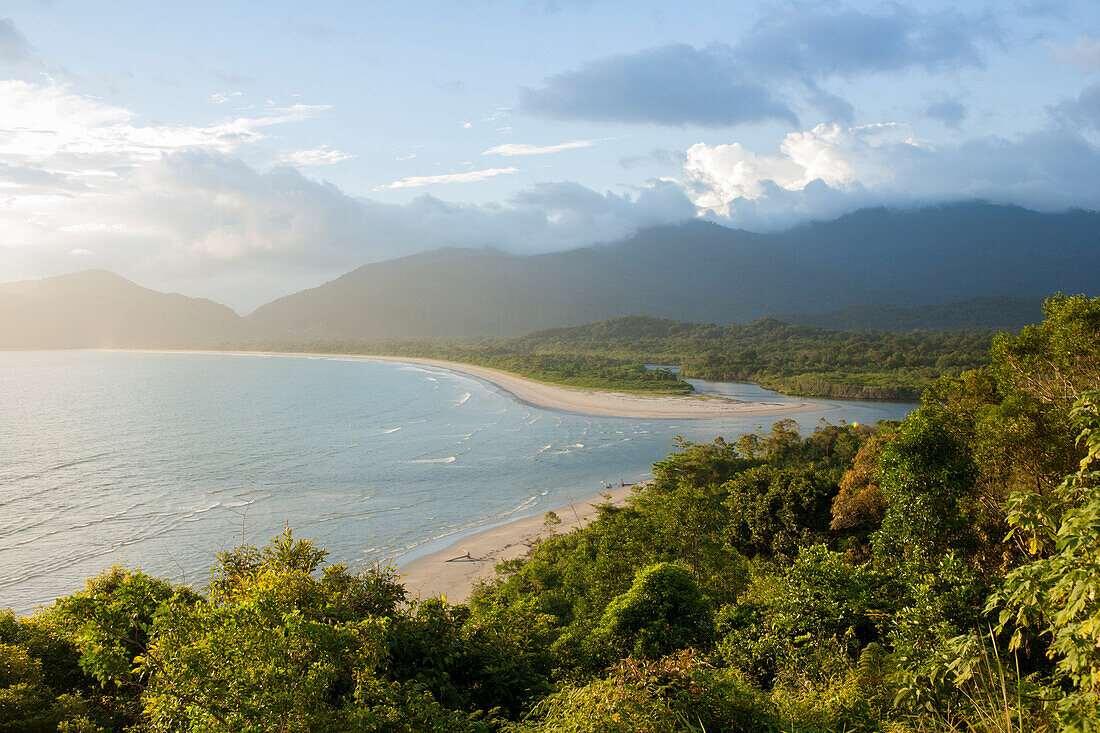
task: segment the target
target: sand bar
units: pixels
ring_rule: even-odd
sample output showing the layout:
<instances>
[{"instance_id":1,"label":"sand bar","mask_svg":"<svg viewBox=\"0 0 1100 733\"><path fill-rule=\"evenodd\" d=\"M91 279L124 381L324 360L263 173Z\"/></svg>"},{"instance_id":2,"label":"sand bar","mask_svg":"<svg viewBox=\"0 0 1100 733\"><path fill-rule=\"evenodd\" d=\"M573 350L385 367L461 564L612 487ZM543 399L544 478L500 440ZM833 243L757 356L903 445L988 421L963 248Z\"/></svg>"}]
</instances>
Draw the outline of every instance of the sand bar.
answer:
<instances>
[{"instance_id":1,"label":"sand bar","mask_svg":"<svg viewBox=\"0 0 1100 733\"><path fill-rule=\"evenodd\" d=\"M790 414L821 408L820 403L800 402L751 402L710 395L679 395L651 396L620 392L583 389L545 383L490 368L443 360L401 356L290 352L147 349L105 349L105 351L140 351L158 353L189 353L313 357L336 359L354 359L416 364L459 373L489 382L523 402L537 407L593 416L665 419L714 419Z\"/></svg>"},{"instance_id":2,"label":"sand bar","mask_svg":"<svg viewBox=\"0 0 1100 733\"><path fill-rule=\"evenodd\" d=\"M582 389L544 383L490 368L449 361L408 357L319 354L310 355L410 363L443 369L482 379L506 391L521 401L534 406L587 415L638 418L659 418L670 419L762 416L800 412L819 408L821 405L805 402L748 402L713 396L650 396L619 392Z\"/></svg>"},{"instance_id":3,"label":"sand bar","mask_svg":"<svg viewBox=\"0 0 1100 733\"><path fill-rule=\"evenodd\" d=\"M431 598L443 596L451 605L468 601L476 582L494 577L494 566L503 561L527 556L537 542L549 534L544 524L546 514L539 514L487 529L457 541L443 550L401 564L400 569L405 586L410 597ZM554 510L562 522L553 529L556 534L564 534L595 519L597 506L609 502L604 496L595 495ZM627 486L610 490L610 504L623 506L635 487Z\"/></svg>"}]
</instances>

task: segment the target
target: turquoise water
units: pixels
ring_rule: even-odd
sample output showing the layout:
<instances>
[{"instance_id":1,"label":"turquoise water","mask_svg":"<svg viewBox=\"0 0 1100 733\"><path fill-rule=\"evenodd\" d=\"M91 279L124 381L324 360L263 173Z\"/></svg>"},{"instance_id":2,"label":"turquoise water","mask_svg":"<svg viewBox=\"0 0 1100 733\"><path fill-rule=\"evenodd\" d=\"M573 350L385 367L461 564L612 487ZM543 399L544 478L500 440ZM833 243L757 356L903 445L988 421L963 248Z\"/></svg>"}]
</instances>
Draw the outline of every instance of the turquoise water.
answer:
<instances>
[{"instance_id":1,"label":"turquoise water","mask_svg":"<svg viewBox=\"0 0 1100 733\"><path fill-rule=\"evenodd\" d=\"M75 351L71 352L0 352L0 605L24 613L80 588L86 579L116 562L180 582L204 585L218 553L244 543L262 543L290 525L300 537L315 539L330 551L329 559L357 566L381 559L411 559L492 524L546 511L601 490L601 484L640 479L666 454L675 435L702 442L766 427L784 415L733 420L662 420L592 417L535 408L520 402L488 383L444 370L392 362L286 356ZM822 419L867 422L903 416L913 405L822 401L818 410L792 415L808 431ZM701 391L735 393L740 399L784 400L754 386L696 382Z\"/></svg>"}]
</instances>

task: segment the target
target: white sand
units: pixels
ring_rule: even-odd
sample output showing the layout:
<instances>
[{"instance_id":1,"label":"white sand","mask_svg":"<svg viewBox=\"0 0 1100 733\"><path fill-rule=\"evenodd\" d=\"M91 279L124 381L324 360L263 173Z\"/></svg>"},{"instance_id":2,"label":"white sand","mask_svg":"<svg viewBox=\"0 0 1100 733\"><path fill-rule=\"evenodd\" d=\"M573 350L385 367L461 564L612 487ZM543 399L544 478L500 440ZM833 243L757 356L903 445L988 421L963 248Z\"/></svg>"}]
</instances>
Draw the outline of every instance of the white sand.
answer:
<instances>
[{"instance_id":1,"label":"white sand","mask_svg":"<svg viewBox=\"0 0 1100 733\"><path fill-rule=\"evenodd\" d=\"M620 392L589 390L549 384L521 377L494 369L448 361L407 357L373 356L339 357L412 363L444 369L480 378L501 388L523 401L536 406L588 415L639 418L664 418L668 419L761 416L799 412L814 409L817 405L800 402L745 402L714 396L649 396Z\"/></svg>"},{"instance_id":2,"label":"white sand","mask_svg":"<svg viewBox=\"0 0 1100 733\"><path fill-rule=\"evenodd\" d=\"M550 384L521 377L495 369L441 360L412 357L290 352L124 349L106 349L106 351L150 351L156 353L182 352L187 353L219 353L239 355L269 355L353 359L419 364L464 374L492 383L522 401L535 406L594 416L677 419L692 418L728 418L796 413L814 409L820 406L804 402L749 402L708 395L704 396L650 396L620 392L583 389Z\"/></svg>"},{"instance_id":3,"label":"white sand","mask_svg":"<svg viewBox=\"0 0 1100 733\"><path fill-rule=\"evenodd\" d=\"M544 514L525 518L485 530L456 542L442 550L401 565L403 580L410 597L432 598L443 596L449 603L456 604L468 601L476 582L493 577L495 565L506 560L527 556L539 539L547 536ZM597 506L608 502L607 498L597 495L554 510L562 522L552 530L557 534L564 534L595 519ZM610 501L613 505L622 506L633 490L633 486L614 488L610 493Z\"/></svg>"}]
</instances>

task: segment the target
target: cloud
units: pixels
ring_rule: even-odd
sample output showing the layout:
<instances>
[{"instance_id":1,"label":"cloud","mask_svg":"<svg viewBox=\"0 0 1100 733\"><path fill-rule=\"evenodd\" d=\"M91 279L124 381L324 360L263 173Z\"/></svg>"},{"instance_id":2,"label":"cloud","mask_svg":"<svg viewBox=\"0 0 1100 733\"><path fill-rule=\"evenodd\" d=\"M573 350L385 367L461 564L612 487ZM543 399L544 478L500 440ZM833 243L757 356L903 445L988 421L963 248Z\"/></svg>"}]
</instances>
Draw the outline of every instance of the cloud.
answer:
<instances>
[{"instance_id":1,"label":"cloud","mask_svg":"<svg viewBox=\"0 0 1100 733\"><path fill-rule=\"evenodd\" d=\"M1100 39L1094 39L1086 34L1080 34L1073 45L1067 48L1048 41L1043 42L1050 50L1052 55L1059 63L1075 67L1085 72L1100 70Z\"/></svg>"},{"instance_id":2,"label":"cloud","mask_svg":"<svg viewBox=\"0 0 1100 733\"><path fill-rule=\"evenodd\" d=\"M0 19L0 63L8 66L35 62L34 54L30 45L25 37L9 19Z\"/></svg>"},{"instance_id":3,"label":"cloud","mask_svg":"<svg viewBox=\"0 0 1100 733\"><path fill-rule=\"evenodd\" d=\"M1100 83L1085 88L1076 98L1065 99L1058 104L1048 108L1054 118L1066 125L1100 130Z\"/></svg>"},{"instance_id":4,"label":"cloud","mask_svg":"<svg viewBox=\"0 0 1100 733\"><path fill-rule=\"evenodd\" d=\"M545 146L517 143L502 144L485 150L482 155L521 156L549 154L567 150L590 147L597 144L598 140L578 140L569 142Z\"/></svg>"},{"instance_id":5,"label":"cloud","mask_svg":"<svg viewBox=\"0 0 1100 733\"><path fill-rule=\"evenodd\" d=\"M764 195L766 181L789 191L803 191L811 182L820 181L832 189L847 190L882 177L879 151L885 148L896 150L898 145L910 145L904 128L890 124L871 125L848 128L833 124L821 124L809 131L790 133L780 143L780 156L759 156L737 143L712 146L701 142L688 149L684 170L688 174L696 205L728 217L732 204L739 199L757 199Z\"/></svg>"},{"instance_id":6,"label":"cloud","mask_svg":"<svg viewBox=\"0 0 1100 733\"><path fill-rule=\"evenodd\" d=\"M557 74L545 79L542 88L521 88L519 110L528 114L556 119L575 119L672 125L692 124L711 127L776 120L797 124L797 118L789 106L775 98L765 86L735 77L726 57L729 47L717 46L701 50L685 44L674 44L627 55L618 55L587 63L578 69Z\"/></svg>"},{"instance_id":7,"label":"cloud","mask_svg":"<svg viewBox=\"0 0 1100 733\"><path fill-rule=\"evenodd\" d=\"M505 202L481 205L455 204L424 194L405 204L391 204L350 196L330 183L313 180L286 166L261 171L229 155L204 151L176 152L121 172L109 195L60 198L43 207L43 201L26 196L0 211L6 247L0 249L0 271L49 274L71 270L74 249L88 250L81 265L112 269L152 287L201 295L247 310L283 294L311 286L366 263L445 246L494 248L519 254L559 250L619 239L644 226L694 217L695 208L676 184L658 183L629 195L601 194L574 183L544 183L522 190Z\"/></svg>"},{"instance_id":8,"label":"cloud","mask_svg":"<svg viewBox=\"0 0 1100 733\"><path fill-rule=\"evenodd\" d=\"M321 146L316 148L287 151L281 152L276 160L281 163L300 167L321 166L334 164L357 156L334 149L329 146Z\"/></svg>"},{"instance_id":9,"label":"cloud","mask_svg":"<svg viewBox=\"0 0 1100 733\"><path fill-rule=\"evenodd\" d=\"M212 94L209 100L211 103L218 104L223 104L233 99L241 97L242 93L239 91L234 91L232 92L221 92Z\"/></svg>"},{"instance_id":10,"label":"cloud","mask_svg":"<svg viewBox=\"0 0 1100 733\"><path fill-rule=\"evenodd\" d=\"M732 51L739 65L768 70L771 76L818 79L834 75L843 77L920 67L930 70L982 65L982 55L976 41L996 39L1000 32L993 15L969 16L954 12L919 12L899 4L890 4L874 12L849 9L821 11L821 4L792 3L781 6L769 17L759 22Z\"/></svg>"},{"instance_id":11,"label":"cloud","mask_svg":"<svg viewBox=\"0 0 1100 733\"><path fill-rule=\"evenodd\" d=\"M780 155L760 155L736 143L715 146L700 143L689 148L681 184L696 205L748 228L784 228L808 219L832 217L867 205L907 205L958 200L981 199L1045 210L1063 210L1068 207L1100 209L1100 181L1094 174L1100 164L1100 148L1081 137L1062 130L1041 130L1014 139L992 136L970 139L956 145L933 146L914 140L904 125L882 124L853 127L821 124L811 130L789 134L780 142Z\"/></svg>"},{"instance_id":12,"label":"cloud","mask_svg":"<svg viewBox=\"0 0 1100 733\"><path fill-rule=\"evenodd\" d=\"M966 107L956 99L946 98L929 104L924 112L925 116L939 121L948 127L957 129L961 123L969 115Z\"/></svg>"},{"instance_id":13,"label":"cloud","mask_svg":"<svg viewBox=\"0 0 1100 733\"><path fill-rule=\"evenodd\" d=\"M715 127L780 120L797 126L797 118L789 99L798 96L825 113L830 121L847 122L853 118L852 104L820 87L822 80L900 71L915 67L930 70L983 65L982 43L999 39L1000 28L992 15L966 15L955 12L920 12L895 3L873 11L828 9L824 4L799 2L779 5L735 43L715 43L703 48L675 44L599 59L546 78L540 87L519 89L520 112L553 119L605 121Z\"/></svg>"},{"instance_id":14,"label":"cloud","mask_svg":"<svg viewBox=\"0 0 1100 733\"><path fill-rule=\"evenodd\" d=\"M512 167L506 168L495 168L478 170L461 173L444 174L429 176L414 176L403 178L388 184L377 186L373 190L413 188L437 184L468 183L479 182L496 176L518 172L519 169Z\"/></svg>"},{"instance_id":15,"label":"cloud","mask_svg":"<svg viewBox=\"0 0 1100 733\"><path fill-rule=\"evenodd\" d=\"M275 125L309 119L328 107L298 104L289 107L265 109L262 115L233 117L210 125L174 125L159 123L140 124L131 111L71 92L67 86L50 83L43 85L16 80L0 81L0 97L6 101L0 140L0 163L33 165L91 180L115 175L117 167L155 159L167 152L194 149L230 151L265 138L263 129Z\"/></svg>"}]
</instances>

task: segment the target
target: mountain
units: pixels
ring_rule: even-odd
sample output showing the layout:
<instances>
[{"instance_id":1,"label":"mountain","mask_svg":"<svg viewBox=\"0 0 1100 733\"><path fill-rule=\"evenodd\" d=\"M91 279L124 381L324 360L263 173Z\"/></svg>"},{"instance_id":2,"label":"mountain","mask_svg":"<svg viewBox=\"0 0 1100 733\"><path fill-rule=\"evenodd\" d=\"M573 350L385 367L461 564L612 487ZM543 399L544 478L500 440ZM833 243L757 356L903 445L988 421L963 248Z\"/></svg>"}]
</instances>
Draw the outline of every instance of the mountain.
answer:
<instances>
[{"instance_id":1,"label":"mountain","mask_svg":"<svg viewBox=\"0 0 1100 733\"><path fill-rule=\"evenodd\" d=\"M768 244L757 235L704 222L647 229L619 243L553 254L517 256L474 250L449 250L427 253L362 267L319 287L273 301L246 318L261 334L272 336L386 339L520 335L537 329L591 322L633 313L699 321L724 321L750 319L783 309L812 309L850 305L861 301L835 289L795 257ZM887 299L887 292L869 288L876 300Z\"/></svg>"},{"instance_id":2,"label":"mountain","mask_svg":"<svg viewBox=\"0 0 1100 733\"><path fill-rule=\"evenodd\" d=\"M0 285L0 348L189 347L251 341L323 339L385 340L520 335L543 329L590 323L632 314L706 323L744 323L775 314L796 323L846 329L1015 328L1038 319L1038 299L1056 292L1097 294L1100 271L1100 213L1079 211L1047 215L1014 207L969 203L905 211L870 209L772 234L749 233L702 221L646 229L618 242L553 254L514 256L486 250L443 249L361 267L323 285L275 300L244 319L213 301L151 291L103 270Z\"/></svg>"},{"instance_id":3,"label":"mountain","mask_svg":"<svg viewBox=\"0 0 1100 733\"><path fill-rule=\"evenodd\" d=\"M0 284L0 348L11 349L146 347L169 347L192 346L239 340L245 336L245 324L232 309L209 300L153 291L105 270L89 270L56 277Z\"/></svg>"},{"instance_id":4,"label":"mountain","mask_svg":"<svg viewBox=\"0 0 1100 733\"><path fill-rule=\"evenodd\" d=\"M371 339L503 336L636 314L704 322L746 322L777 313L815 314L869 304L920 306L967 298L1043 296L1059 292L1096 294L1100 268L1100 213L1079 211L1051 214L981 203L964 203L910 210L867 209L827 222L809 223L782 233L756 234L698 221L644 230L620 242L554 254L515 256L476 250L443 250L365 266L323 285L273 301L246 318L258 336L269 338L348 338Z\"/></svg>"},{"instance_id":5,"label":"mountain","mask_svg":"<svg viewBox=\"0 0 1100 733\"><path fill-rule=\"evenodd\" d=\"M870 282L891 292L892 297L880 301L903 305L921 305L979 296L1048 295L1058 291L1070 293L1095 293L1100 272L1100 213L1077 210L1054 214L1039 213L1018 207L978 203L958 203L910 210L864 209L827 222L814 222L768 237L769 241L808 265L839 276L847 286L861 288ZM861 304L874 303L872 299L862 298ZM820 312L831 308L825 307L806 312Z\"/></svg>"},{"instance_id":6,"label":"mountain","mask_svg":"<svg viewBox=\"0 0 1100 733\"><path fill-rule=\"evenodd\" d=\"M834 330L873 330L903 332L915 330L983 330L1016 331L1027 325L1042 322L1042 296L997 297L977 297L935 305L915 306L899 306L886 304L854 306L819 314L774 314L776 319L798 325L814 326Z\"/></svg>"}]
</instances>

